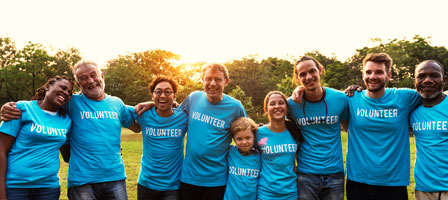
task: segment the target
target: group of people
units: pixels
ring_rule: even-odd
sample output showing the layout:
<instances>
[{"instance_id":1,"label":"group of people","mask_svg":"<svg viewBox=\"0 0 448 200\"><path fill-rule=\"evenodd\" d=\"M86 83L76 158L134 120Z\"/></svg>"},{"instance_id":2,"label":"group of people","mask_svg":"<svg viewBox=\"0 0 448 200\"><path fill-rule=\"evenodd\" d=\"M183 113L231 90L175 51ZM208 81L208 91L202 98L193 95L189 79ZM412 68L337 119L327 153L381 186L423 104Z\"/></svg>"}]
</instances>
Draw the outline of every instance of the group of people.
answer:
<instances>
[{"instance_id":1,"label":"group of people","mask_svg":"<svg viewBox=\"0 0 448 200\"><path fill-rule=\"evenodd\" d=\"M143 134L143 152L137 192L138 199L302 199L344 199L345 176L347 199L408 199L407 187L410 177L410 158L409 127L412 127L416 140L417 157L414 170L416 197L420 200L433 199L448 199L448 154L444 153L448 147L448 101L442 89L446 78L444 66L435 60L422 61L415 69L415 90L384 87L391 77L392 59L386 53L374 53L366 56L363 62L362 78L367 89L347 95L342 92L321 85L320 78L325 68L314 58L305 55L295 63L293 75L299 86L290 98L278 91L269 92L264 99L264 111L270 123L259 127L248 117L241 102L223 93L230 80L227 68L221 64L213 63L204 65L202 69L202 79L204 90L191 93L177 108L173 107L178 88L177 83L168 77L158 76L152 82L149 88L153 102L142 103L134 107L126 106L119 98L104 94L104 76L96 64L89 61L81 61L74 66L75 81L81 90L80 94L73 94L73 83L68 77L54 77L37 91L34 100L7 103L2 106L2 123L0 127L0 199L58 199L60 191L58 176L60 150L63 158L69 162L68 183L68 199L127 199L124 167L120 149L121 126ZM341 126L348 131L347 155L345 169L342 152ZM187 139L184 153L184 139L186 135Z\"/></svg>"}]
</instances>

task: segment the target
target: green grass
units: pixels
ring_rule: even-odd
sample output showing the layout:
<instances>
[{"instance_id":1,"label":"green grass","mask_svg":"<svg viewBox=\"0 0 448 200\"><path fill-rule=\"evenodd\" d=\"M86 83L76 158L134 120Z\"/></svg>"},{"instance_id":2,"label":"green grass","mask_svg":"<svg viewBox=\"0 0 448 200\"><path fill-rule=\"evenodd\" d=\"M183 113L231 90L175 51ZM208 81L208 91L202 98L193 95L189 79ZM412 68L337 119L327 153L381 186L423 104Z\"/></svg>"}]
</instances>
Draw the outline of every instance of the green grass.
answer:
<instances>
[{"instance_id":1,"label":"green grass","mask_svg":"<svg viewBox=\"0 0 448 200\"><path fill-rule=\"evenodd\" d=\"M141 134L136 134L127 129L122 129L122 152L127 178L126 182L128 195L130 200L134 200L137 199L137 181L140 168L140 162L142 150L142 138ZM415 145L414 138L410 136L411 164L411 176L410 185L408 186L408 190L409 200L415 200L413 169L415 158ZM66 179L67 175L68 164L61 162L61 168L59 172L59 176L61 181L61 199L67 199ZM341 137L343 146L344 158L345 163L345 157L347 141L347 133L343 132Z\"/></svg>"}]
</instances>

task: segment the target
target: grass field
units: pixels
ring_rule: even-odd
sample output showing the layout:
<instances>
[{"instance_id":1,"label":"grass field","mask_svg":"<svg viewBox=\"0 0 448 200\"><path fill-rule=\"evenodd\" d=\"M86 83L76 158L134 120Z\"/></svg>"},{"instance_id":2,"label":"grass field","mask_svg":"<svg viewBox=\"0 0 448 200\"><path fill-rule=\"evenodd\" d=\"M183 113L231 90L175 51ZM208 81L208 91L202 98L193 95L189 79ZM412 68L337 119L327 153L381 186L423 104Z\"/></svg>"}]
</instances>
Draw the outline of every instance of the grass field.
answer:
<instances>
[{"instance_id":1,"label":"grass field","mask_svg":"<svg viewBox=\"0 0 448 200\"><path fill-rule=\"evenodd\" d=\"M137 199L137 181L140 168L140 162L142 150L142 139L141 134L136 134L132 132L127 129L123 129L122 134L122 149L123 159L125 164L125 168L127 176L126 182L128 195L130 200L134 200ZM412 137L410 138L411 148L411 177L410 184L408 187L408 194L410 200L415 200L414 189L414 179L412 175L413 173L413 164L415 160L415 149L414 138ZM61 161L61 168L59 172L59 176L61 181L61 199L67 199L66 177L67 177L68 164ZM345 162L345 156L347 140L347 135L345 132L341 135L343 147L344 157Z\"/></svg>"}]
</instances>

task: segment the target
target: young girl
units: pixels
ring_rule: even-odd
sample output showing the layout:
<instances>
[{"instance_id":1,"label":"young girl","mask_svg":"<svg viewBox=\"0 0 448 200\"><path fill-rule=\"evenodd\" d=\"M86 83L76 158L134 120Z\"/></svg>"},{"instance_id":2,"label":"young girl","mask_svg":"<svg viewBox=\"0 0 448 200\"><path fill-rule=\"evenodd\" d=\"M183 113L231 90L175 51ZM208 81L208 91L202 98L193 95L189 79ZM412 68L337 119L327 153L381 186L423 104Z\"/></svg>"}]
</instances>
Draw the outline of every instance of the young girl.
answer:
<instances>
[{"instance_id":1,"label":"young girl","mask_svg":"<svg viewBox=\"0 0 448 200\"><path fill-rule=\"evenodd\" d=\"M298 127L292 121L284 119L288 111L287 100L284 94L278 91L272 91L267 94L264 101L264 111L268 116L269 124L259 128L257 135L257 139L261 149L261 169L257 193L257 199L264 200L268 200L273 199L278 200L285 199L289 200L298 198L297 189L296 175L293 169L295 164L295 158L298 147L298 143L302 140Z\"/></svg>"},{"instance_id":2,"label":"young girl","mask_svg":"<svg viewBox=\"0 0 448 200\"><path fill-rule=\"evenodd\" d=\"M255 200L256 196L257 186L260 169L260 155L258 150L253 146L255 141L257 126L253 120L249 118L241 117L233 121L230 128L230 132L236 145L237 146L231 146L229 151L227 160L228 160L229 171L226 189L224 199L235 200L233 199Z\"/></svg>"}]
</instances>

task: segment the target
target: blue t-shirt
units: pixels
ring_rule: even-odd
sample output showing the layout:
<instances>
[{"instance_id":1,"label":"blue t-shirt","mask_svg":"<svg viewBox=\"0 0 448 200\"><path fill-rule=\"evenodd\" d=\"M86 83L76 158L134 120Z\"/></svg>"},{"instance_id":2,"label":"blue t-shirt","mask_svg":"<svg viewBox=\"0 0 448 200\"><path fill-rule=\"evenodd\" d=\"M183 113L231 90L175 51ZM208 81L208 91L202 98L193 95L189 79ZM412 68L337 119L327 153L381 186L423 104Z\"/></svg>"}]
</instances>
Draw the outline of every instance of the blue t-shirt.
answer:
<instances>
[{"instance_id":1,"label":"blue t-shirt","mask_svg":"<svg viewBox=\"0 0 448 200\"><path fill-rule=\"evenodd\" d=\"M226 200L234 200L238 199L251 200L255 200L257 196L257 190L258 178L260 171L261 166L260 159L260 153L258 152L245 156L239 153L237 146L231 146L227 157L229 168L228 179L225 193L224 198Z\"/></svg>"},{"instance_id":2,"label":"blue t-shirt","mask_svg":"<svg viewBox=\"0 0 448 200\"><path fill-rule=\"evenodd\" d=\"M348 97L343 93L331 88L325 88L325 97L322 101L316 102L310 102L305 100L300 104L295 102L289 97L288 102L291 115L293 119L299 127L303 136L304 140L301 144L297 159L297 170L302 173L324 175L344 172L343 154L342 156L341 131L340 120L348 120Z\"/></svg>"},{"instance_id":3,"label":"blue t-shirt","mask_svg":"<svg viewBox=\"0 0 448 200\"><path fill-rule=\"evenodd\" d=\"M184 142L184 138L187 128L187 114L182 110L173 108L174 112L170 117L162 117L157 114L155 107L142 114L141 118L134 112L134 108L130 107L130 111L142 128L143 144L143 156L142 154L140 173L138 183L150 189L161 191L178 190L180 187L180 177L183 158Z\"/></svg>"},{"instance_id":4,"label":"blue t-shirt","mask_svg":"<svg viewBox=\"0 0 448 200\"><path fill-rule=\"evenodd\" d=\"M298 145L288 130L280 133L272 132L265 124L265 126L258 128L257 137L258 144L260 140L267 141L266 143L260 145L261 153L261 168L257 193L257 199L266 200L289 200L298 198L297 189L297 176L293 169Z\"/></svg>"},{"instance_id":5,"label":"blue t-shirt","mask_svg":"<svg viewBox=\"0 0 448 200\"><path fill-rule=\"evenodd\" d=\"M226 157L231 141L231 137L229 131L232 121L239 117L246 117L247 115L240 101L224 94L222 100L215 104L210 103L207 98L205 92L192 92L179 107L188 113L188 123L186 152L181 175L181 181L190 184L198 186L213 187L222 186L226 185L227 177L227 162Z\"/></svg>"},{"instance_id":6,"label":"blue t-shirt","mask_svg":"<svg viewBox=\"0 0 448 200\"><path fill-rule=\"evenodd\" d=\"M71 155L70 156L69 167L67 181L68 187L75 187L87 184L114 181L126 179L123 161L121 155L121 126L128 127L134 122L133 118L120 98L106 95L104 99L99 101L92 100L81 94L75 94L66 105L65 109L70 115L73 121L72 133L69 138Z\"/></svg>"},{"instance_id":7,"label":"blue t-shirt","mask_svg":"<svg viewBox=\"0 0 448 200\"><path fill-rule=\"evenodd\" d=\"M448 99L446 96L443 101L436 106L427 108L422 105L415 110L411 115L410 120L414 132L416 147L416 158L414 171L415 189L424 192L431 192L448 191Z\"/></svg>"},{"instance_id":8,"label":"blue t-shirt","mask_svg":"<svg viewBox=\"0 0 448 200\"><path fill-rule=\"evenodd\" d=\"M354 181L371 185L388 186L405 186L409 185L410 171L409 121L408 121L410 112L421 103L421 99L418 93L414 90L406 89L386 88L385 93L382 97L376 99L368 97L367 91L355 92L354 96L349 99L349 123L347 153L346 163L347 173L347 179Z\"/></svg>"},{"instance_id":9,"label":"blue t-shirt","mask_svg":"<svg viewBox=\"0 0 448 200\"><path fill-rule=\"evenodd\" d=\"M6 188L56 188L60 187L58 173L60 167L59 152L59 148L66 142L66 138L69 133L72 121L68 115L63 116L58 113L54 115L47 113L38 106L37 101L19 101L16 108L22 111L21 118L7 122L2 122L0 126L0 132L13 136L15 140L8 155L8 166L6 174Z\"/></svg>"}]
</instances>

